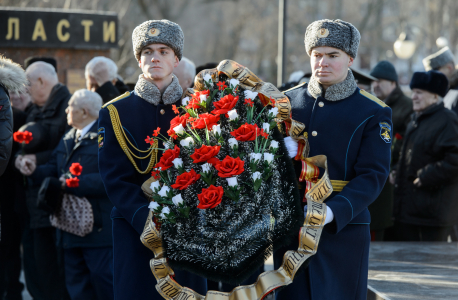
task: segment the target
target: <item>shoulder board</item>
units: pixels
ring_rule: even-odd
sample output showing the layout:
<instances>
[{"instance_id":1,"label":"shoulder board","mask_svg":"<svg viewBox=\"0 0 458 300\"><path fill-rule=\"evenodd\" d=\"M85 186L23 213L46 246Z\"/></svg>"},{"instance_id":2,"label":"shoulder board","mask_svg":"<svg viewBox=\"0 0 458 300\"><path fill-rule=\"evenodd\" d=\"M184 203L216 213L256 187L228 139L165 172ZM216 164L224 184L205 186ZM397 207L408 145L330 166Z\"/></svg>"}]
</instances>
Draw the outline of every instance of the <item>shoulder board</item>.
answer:
<instances>
[{"instance_id":1,"label":"shoulder board","mask_svg":"<svg viewBox=\"0 0 458 300\"><path fill-rule=\"evenodd\" d=\"M369 93L364 90L361 89L360 92L360 94L373 101L379 105L383 107L387 107L389 106L375 96Z\"/></svg>"},{"instance_id":2,"label":"shoulder board","mask_svg":"<svg viewBox=\"0 0 458 300\"><path fill-rule=\"evenodd\" d=\"M302 86L308 82L304 82L291 88L287 90L282 92L284 95L285 93L298 88Z\"/></svg>"},{"instance_id":3,"label":"shoulder board","mask_svg":"<svg viewBox=\"0 0 458 300\"><path fill-rule=\"evenodd\" d=\"M129 92L128 92L124 93L124 94L117 97L103 105L102 108L106 108L109 105L114 103L115 102L123 99L130 96L132 94Z\"/></svg>"}]
</instances>

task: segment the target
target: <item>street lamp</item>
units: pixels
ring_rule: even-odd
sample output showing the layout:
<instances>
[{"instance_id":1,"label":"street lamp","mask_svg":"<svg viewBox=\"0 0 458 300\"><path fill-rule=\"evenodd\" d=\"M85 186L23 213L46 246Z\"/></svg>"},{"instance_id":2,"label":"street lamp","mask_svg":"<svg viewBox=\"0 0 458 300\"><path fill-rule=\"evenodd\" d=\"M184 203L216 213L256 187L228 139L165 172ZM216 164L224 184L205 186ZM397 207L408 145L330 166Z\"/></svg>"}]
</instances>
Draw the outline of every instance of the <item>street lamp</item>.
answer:
<instances>
[{"instance_id":1,"label":"street lamp","mask_svg":"<svg viewBox=\"0 0 458 300\"><path fill-rule=\"evenodd\" d=\"M406 33L402 32L399 37L395 42L393 46L394 50L394 52L398 58L403 59L408 59L412 57L415 51L416 47L416 43L408 38Z\"/></svg>"}]
</instances>

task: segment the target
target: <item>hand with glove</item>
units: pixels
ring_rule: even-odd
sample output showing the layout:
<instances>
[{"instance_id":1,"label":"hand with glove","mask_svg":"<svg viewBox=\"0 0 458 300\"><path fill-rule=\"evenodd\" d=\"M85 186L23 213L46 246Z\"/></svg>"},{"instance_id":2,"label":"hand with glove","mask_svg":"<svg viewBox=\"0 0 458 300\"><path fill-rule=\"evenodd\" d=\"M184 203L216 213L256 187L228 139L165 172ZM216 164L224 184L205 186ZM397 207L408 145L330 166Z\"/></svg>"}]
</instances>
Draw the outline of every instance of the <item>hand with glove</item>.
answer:
<instances>
[{"instance_id":1,"label":"hand with glove","mask_svg":"<svg viewBox=\"0 0 458 300\"><path fill-rule=\"evenodd\" d=\"M329 206L326 206L326 216L324 224L325 225L333 221L334 217L334 215L332 211ZM305 205L304 210L304 217L306 217L307 211L307 205Z\"/></svg>"},{"instance_id":2,"label":"hand with glove","mask_svg":"<svg viewBox=\"0 0 458 300\"><path fill-rule=\"evenodd\" d=\"M297 155L298 149L298 142L294 139L291 137L289 136L284 139L284 141L290 157L293 158Z\"/></svg>"}]
</instances>

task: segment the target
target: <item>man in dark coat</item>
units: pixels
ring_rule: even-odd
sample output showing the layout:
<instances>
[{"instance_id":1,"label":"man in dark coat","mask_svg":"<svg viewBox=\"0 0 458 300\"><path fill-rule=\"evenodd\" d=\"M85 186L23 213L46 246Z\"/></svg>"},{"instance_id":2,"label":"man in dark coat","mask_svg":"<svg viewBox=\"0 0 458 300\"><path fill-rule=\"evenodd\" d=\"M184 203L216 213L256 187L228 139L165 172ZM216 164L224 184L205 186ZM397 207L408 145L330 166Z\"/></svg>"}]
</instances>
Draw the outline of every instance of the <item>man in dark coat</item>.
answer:
<instances>
[{"instance_id":1,"label":"man in dark coat","mask_svg":"<svg viewBox=\"0 0 458 300\"><path fill-rule=\"evenodd\" d=\"M30 65L25 72L30 83L29 90L33 104L27 116L26 123L21 129L32 132L33 139L24 149L26 154L16 156L15 165L19 170L30 167L30 164L42 165L47 163L50 159L53 151L68 128L65 110L71 95L67 87L58 82L57 74L54 67L46 62L39 61ZM28 187L26 191L27 204L30 220L29 225L31 233L25 228L24 249L24 266L26 278L38 278L41 292L45 294L44 299L57 299L66 294L63 272L63 266L59 266L59 255L55 243L55 230L51 225L49 219L49 213L37 207L37 198L39 187ZM37 275L28 275L37 271ZM33 295L34 299L39 297Z\"/></svg>"},{"instance_id":2,"label":"man in dark coat","mask_svg":"<svg viewBox=\"0 0 458 300\"><path fill-rule=\"evenodd\" d=\"M93 231L83 237L61 230L57 230L57 243L64 248L66 286L71 299L113 299L113 291L111 267L112 263L112 238L110 213L113 206L106 193L98 168L98 161L97 122L99 111L102 105L102 99L98 94L85 90L77 90L70 100L67 110L67 123L74 128L66 133L54 151L52 157L48 163L37 168L32 167L27 174L35 185L40 185L43 180L48 177L59 178L62 183L62 189L64 193L87 198L92 208L94 222ZM79 187L67 187L65 174L69 172L72 163L79 163L82 167L82 173L78 176L79 182Z\"/></svg>"},{"instance_id":3,"label":"man in dark coat","mask_svg":"<svg viewBox=\"0 0 458 300\"><path fill-rule=\"evenodd\" d=\"M349 68L357 54L360 38L359 32L352 24L339 20L326 20L314 21L308 26L305 35L305 46L313 72L310 82L285 92L290 100L292 109L292 119L305 124L305 130L299 134L306 136L310 146L310 156L323 155L327 156L329 177L333 183L334 191L325 201L326 207L326 217L316 254L311 258L308 269L296 275L292 284L279 291L277 300L306 299L366 299L369 255L370 235L369 231L370 215L367 206L377 198L389 174L391 139L392 134L391 109L383 102L372 95L358 88L352 72ZM276 251L274 261L276 268L280 265L283 251ZM288 248L297 250L297 241Z\"/></svg>"},{"instance_id":4,"label":"man in dark coat","mask_svg":"<svg viewBox=\"0 0 458 300\"><path fill-rule=\"evenodd\" d=\"M412 112L412 103L411 99L404 95L398 83L398 75L393 65L387 61L381 61L371 70L370 75L378 79L372 83L372 88L374 93L378 98L386 103L392 109L393 135L391 163L391 167L395 165L398 160L404 134ZM372 240L379 241L383 241L384 237L385 229L393 225L393 187L388 179L380 195L368 208L371 215L371 230Z\"/></svg>"},{"instance_id":5,"label":"man in dark coat","mask_svg":"<svg viewBox=\"0 0 458 300\"><path fill-rule=\"evenodd\" d=\"M99 170L108 195L114 206L111 216L113 223L114 273L114 289L115 299L121 300L140 299L163 299L155 288L156 280L148 263L154 256L153 252L144 246L140 240L149 212L149 203L140 186L152 176L150 172L161 152L152 153L158 149L149 149L150 145L144 141L159 127L163 129L169 128L171 119L175 117L172 105L180 106L181 102L182 89L177 79L172 73L182 57L184 35L179 25L167 20L144 22L135 28L132 36L134 52L142 72L133 92L126 94L104 105L100 112L99 127ZM201 294L206 294L206 280L202 278L184 271L175 270L175 279L180 285L188 287ZM157 148L164 148L161 140Z\"/></svg>"},{"instance_id":6,"label":"man in dark coat","mask_svg":"<svg viewBox=\"0 0 458 300\"><path fill-rule=\"evenodd\" d=\"M448 87L448 81L445 75L436 71L415 72L409 85L413 91L412 97L414 113L406 131L396 174L394 196L394 214L400 241L446 241L451 227L458 222L458 116L446 108L439 98L446 95Z\"/></svg>"}]
</instances>

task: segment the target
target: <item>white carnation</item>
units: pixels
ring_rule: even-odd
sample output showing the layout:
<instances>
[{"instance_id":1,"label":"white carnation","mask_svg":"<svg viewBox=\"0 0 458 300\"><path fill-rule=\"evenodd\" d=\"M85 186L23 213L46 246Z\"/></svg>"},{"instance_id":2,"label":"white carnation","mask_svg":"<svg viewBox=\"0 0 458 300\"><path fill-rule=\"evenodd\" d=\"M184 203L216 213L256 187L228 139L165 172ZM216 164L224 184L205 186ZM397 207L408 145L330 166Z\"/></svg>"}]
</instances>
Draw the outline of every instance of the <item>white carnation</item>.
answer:
<instances>
[{"instance_id":1,"label":"white carnation","mask_svg":"<svg viewBox=\"0 0 458 300\"><path fill-rule=\"evenodd\" d=\"M179 194L177 195L172 198L172 202L177 206L182 203L183 203L183 200L181 194Z\"/></svg>"},{"instance_id":2,"label":"white carnation","mask_svg":"<svg viewBox=\"0 0 458 300\"><path fill-rule=\"evenodd\" d=\"M206 173L210 172L212 165L210 163L206 163L202 165L202 170L205 174Z\"/></svg>"},{"instance_id":3,"label":"white carnation","mask_svg":"<svg viewBox=\"0 0 458 300\"><path fill-rule=\"evenodd\" d=\"M150 188L152 191L153 191L158 188L160 188L160 183L159 181L155 181L151 183Z\"/></svg>"},{"instance_id":4,"label":"white carnation","mask_svg":"<svg viewBox=\"0 0 458 300\"><path fill-rule=\"evenodd\" d=\"M258 161L262 158L262 154L260 153L250 153L249 155L252 161Z\"/></svg>"},{"instance_id":5,"label":"white carnation","mask_svg":"<svg viewBox=\"0 0 458 300\"><path fill-rule=\"evenodd\" d=\"M161 197L165 197L167 196L167 192L171 190L170 189L169 187L164 185L158 193Z\"/></svg>"},{"instance_id":6,"label":"white carnation","mask_svg":"<svg viewBox=\"0 0 458 300\"><path fill-rule=\"evenodd\" d=\"M229 177L231 178L226 178L227 181L229 186L236 186L238 184L237 181L237 177Z\"/></svg>"},{"instance_id":7,"label":"white carnation","mask_svg":"<svg viewBox=\"0 0 458 300\"><path fill-rule=\"evenodd\" d=\"M254 92L247 90L245 91L244 92L245 98L248 99L254 100L258 94L257 92Z\"/></svg>"},{"instance_id":8,"label":"white carnation","mask_svg":"<svg viewBox=\"0 0 458 300\"><path fill-rule=\"evenodd\" d=\"M180 134L180 135L184 133L185 129L182 125L183 124L179 124L179 125L173 128L173 131L178 134Z\"/></svg>"},{"instance_id":9,"label":"white carnation","mask_svg":"<svg viewBox=\"0 0 458 300\"><path fill-rule=\"evenodd\" d=\"M189 97L186 97L182 99L182 106L184 106L188 105L189 99Z\"/></svg>"},{"instance_id":10,"label":"white carnation","mask_svg":"<svg viewBox=\"0 0 458 300\"><path fill-rule=\"evenodd\" d=\"M218 125L214 125L212 128L212 131L214 135L218 134L221 135L221 125L219 124Z\"/></svg>"},{"instance_id":11,"label":"white carnation","mask_svg":"<svg viewBox=\"0 0 458 300\"><path fill-rule=\"evenodd\" d=\"M269 164L273 161L274 157L274 155L270 153L264 153L264 160L268 162Z\"/></svg>"},{"instance_id":12,"label":"white carnation","mask_svg":"<svg viewBox=\"0 0 458 300\"><path fill-rule=\"evenodd\" d=\"M263 123L262 127L263 127L264 132L269 133L270 129L270 124L268 123Z\"/></svg>"},{"instance_id":13,"label":"white carnation","mask_svg":"<svg viewBox=\"0 0 458 300\"><path fill-rule=\"evenodd\" d=\"M175 158L172 162L177 169L181 167L182 167L183 163L183 160L180 158Z\"/></svg>"},{"instance_id":14,"label":"white carnation","mask_svg":"<svg viewBox=\"0 0 458 300\"><path fill-rule=\"evenodd\" d=\"M200 97L200 102L205 102L207 98L207 95L202 95L198 96Z\"/></svg>"},{"instance_id":15,"label":"white carnation","mask_svg":"<svg viewBox=\"0 0 458 300\"><path fill-rule=\"evenodd\" d=\"M255 182L256 180L261 178L261 173L257 171L258 172L254 172L252 175L252 178Z\"/></svg>"},{"instance_id":16,"label":"white carnation","mask_svg":"<svg viewBox=\"0 0 458 300\"><path fill-rule=\"evenodd\" d=\"M230 111L229 110L228 115L230 120L233 120L237 118L238 116L236 109L234 109Z\"/></svg>"},{"instance_id":17,"label":"white carnation","mask_svg":"<svg viewBox=\"0 0 458 300\"><path fill-rule=\"evenodd\" d=\"M157 203L158 202L153 201L151 202L150 203L148 207L151 211L155 210L159 207L161 206Z\"/></svg>"},{"instance_id":18,"label":"white carnation","mask_svg":"<svg viewBox=\"0 0 458 300\"><path fill-rule=\"evenodd\" d=\"M205 74L204 78L203 76L204 81L208 82L213 80L212 79L212 78L210 74Z\"/></svg>"},{"instance_id":19,"label":"white carnation","mask_svg":"<svg viewBox=\"0 0 458 300\"><path fill-rule=\"evenodd\" d=\"M228 139L229 146L232 148L235 146L238 146L238 142L235 138L232 138Z\"/></svg>"},{"instance_id":20,"label":"white carnation","mask_svg":"<svg viewBox=\"0 0 458 300\"><path fill-rule=\"evenodd\" d=\"M277 149L279 145L280 144L276 141L271 141L270 148Z\"/></svg>"},{"instance_id":21,"label":"white carnation","mask_svg":"<svg viewBox=\"0 0 458 300\"><path fill-rule=\"evenodd\" d=\"M278 113L278 108L276 107L274 107L268 111L269 116L271 114L276 117Z\"/></svg>"},{"instance_id":22,"label":"white carnation","mask_svg":"<svg viewBox=\"0 0 458 300\"><path fill-rule=\"evenodd\" d=\"M194 144L194 141L192 137L188 137L180 141L180 143L183 147L187 147L191 144Z\"/></svg>"},{"instance_id":23,"label":"white carnation","mask_svg":"<svg viewBox=\"0 0 458 300\"><path fill-rule=\"evenodd\" d=\"M230 85L234 86L235 87L239 84L239 80L235 79L231 79L230 81Z\"/></svg>"}]
</instances>

